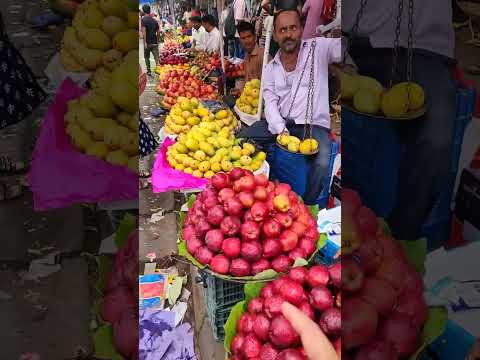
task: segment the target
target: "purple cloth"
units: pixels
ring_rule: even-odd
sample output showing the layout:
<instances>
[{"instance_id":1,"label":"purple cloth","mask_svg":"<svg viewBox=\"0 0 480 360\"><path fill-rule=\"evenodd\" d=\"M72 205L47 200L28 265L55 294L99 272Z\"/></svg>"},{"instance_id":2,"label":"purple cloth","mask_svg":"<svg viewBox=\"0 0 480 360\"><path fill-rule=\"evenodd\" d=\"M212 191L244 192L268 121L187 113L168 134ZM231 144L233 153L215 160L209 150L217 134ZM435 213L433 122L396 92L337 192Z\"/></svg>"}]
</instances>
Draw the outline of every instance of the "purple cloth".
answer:
<instances>
[{"instance_id":1,"label":"purple cloth","mask_svg":"<svg viewBox=\"0 0 480 360\"><path fill-rule=\"evenodd\" d=\"M175 318L175 313L169 311L150 309L140 311L139 328L139 360L196 360L193 341L193 331L190 324L186 323L174 328Z\"/></svg>"},{"instance_id":2,"label":"purple cloth","mask_svg":"<svg viewBox=\"0 0 480 360\"><path fill-rule=\"evenodd\" d=\"M274 59L265 66L262 85L264 87L265 111L269 131L273 134L280 134L285 128L285 119L288 115L294 94L300 81L302 70L304 69L313 40L302 41L296 69L291 73L286 72L281 61L281 50L278 51ZM314 63L314 79L313 124L319 126L330 129L330 113L328 80L329 64L341 61L341 42L339 38L316 38L316 43ZM310 60L301 83L290 117L298 124L305 124L305 118L307 106L307 98L311 64Z\"/></svg>"}]
</instances>

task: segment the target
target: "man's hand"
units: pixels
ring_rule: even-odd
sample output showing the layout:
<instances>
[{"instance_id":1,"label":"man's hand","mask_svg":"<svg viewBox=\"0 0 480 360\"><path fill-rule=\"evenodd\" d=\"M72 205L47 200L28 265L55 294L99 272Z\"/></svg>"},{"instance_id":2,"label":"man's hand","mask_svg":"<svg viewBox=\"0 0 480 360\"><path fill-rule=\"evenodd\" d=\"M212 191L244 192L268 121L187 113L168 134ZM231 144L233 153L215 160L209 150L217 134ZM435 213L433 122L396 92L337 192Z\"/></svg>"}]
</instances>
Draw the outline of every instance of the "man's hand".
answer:
<instances>
[{"instance_id":1,"label":"man's hand","mask_svg":"<svg viewBox=\"0 0 480 360\"><path fill-rule=\"evenodd\" d=\"M285 129L278 135L284 135L289 136L290 134L287 128L285 126Z\"/></svg>"},{"instance_id":2,"label":"man's hand","mask_svg":"<svg viewBox=\"0 0 480 360\"><path fill-rule=\"evenodd\" d=\"M282 313L294 329L300 336L303 347L309 359L316 360L338 360L340 359L330 341L321 330L319 326L308 317L304 313L294 306L287 302L284 302L281 309Z\"/></svg>"}]
</instances>

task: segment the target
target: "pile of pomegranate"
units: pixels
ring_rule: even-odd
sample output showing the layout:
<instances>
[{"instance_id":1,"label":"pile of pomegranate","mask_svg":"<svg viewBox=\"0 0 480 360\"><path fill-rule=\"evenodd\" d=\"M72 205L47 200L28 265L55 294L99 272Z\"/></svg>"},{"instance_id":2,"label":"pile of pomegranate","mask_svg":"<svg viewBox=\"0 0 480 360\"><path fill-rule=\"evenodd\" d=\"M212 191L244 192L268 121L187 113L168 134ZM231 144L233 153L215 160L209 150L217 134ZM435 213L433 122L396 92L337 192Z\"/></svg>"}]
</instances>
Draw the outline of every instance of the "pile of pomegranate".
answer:
<instances>
[{"instance_id":1,"label":"pile of pomegranate","mask_svg":"<svg viewBox=\"0 0 480 360\"><path fill-rule=\"evenodd\" d=\"M307 359L298 334L282 314L281 309L282 303L286 301L297 307L320 326L323 331L331 340L338 354L341 353L342 316L341 311L341 267L340 262L328 267L321 265L316 265L308 269L304 267L294 267L289 272L264 286L260 292L259 297L253 299L248 303L247 310L240 318L237 323L236 334L231 343L230 350L232 354L230 360L250 359L273 360L303 360Z\"/></svg>"},{"instance_id":2,"label":"pile of pomegranate","mask_svg":"<svg viewBox=\"0 0 480 360\"><path fill-rule=\"evenodd\" d=\"M116 253L113 268L107 280L101 313L103 320L112 324L113 334L113 342L116 349L120 354L131 360L138 359L138 266L138 251L139 241L137 228L129 237L125 245Z\"/></svg>"},{"instance_id":3,"label":"pile of pomegranate","mask_svg":"<svg viewBox=\"0 0 480 360\"><path fill-rule=\"evenodd\" d=\"M344 351L343 356L358 360L379 359L406 359L418 349L420 331L427 318L428 311L423 294L423 281L421 276L409 262L401 245L389 235L384 232L372 211L363 205L357 193L348 189L342 189L342 247L345 242L348 251L342 253L342 279L341 290L343 295L342 306L342 344Z\"/></svg>"},{"instance_id":4,"label":"pile of pomegranate","mask_svg":"<svg viewBox=\"0 0 480 360\"><path fill-rule=\"evenodd\" d=\"M265 175L254 175L250 171L234 167L229 173L218 173L211 178L206 188L198 197L189 210L182 231L182 239L186 241L186 246L189 253L203 265L208 265L213 272L236 277L251 276L272 268L279 273L285 272L292 266L297 258L307 259L314 253L319 235L316 222L309 210L299 199L298 195L292 191L288 184L271 182Z\"/></svg>"}]
</instances>

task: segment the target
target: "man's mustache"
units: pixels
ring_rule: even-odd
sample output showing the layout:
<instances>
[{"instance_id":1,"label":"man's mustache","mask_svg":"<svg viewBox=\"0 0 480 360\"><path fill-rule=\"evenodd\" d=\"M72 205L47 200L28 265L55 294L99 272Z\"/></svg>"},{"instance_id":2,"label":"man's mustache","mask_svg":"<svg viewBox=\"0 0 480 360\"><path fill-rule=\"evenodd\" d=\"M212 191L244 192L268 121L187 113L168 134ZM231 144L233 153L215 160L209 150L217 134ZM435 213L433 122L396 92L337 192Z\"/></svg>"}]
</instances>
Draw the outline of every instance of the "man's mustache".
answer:
<instances>
[{"instance_id":1,"label":"man's mustache","mask_svg":"<svg viewBox=\"0 0 480 360\"><path fill-rule=\"evenodd\" d=\"M291 38L287 38L282 42L284 43L291 42L295 42L295 40Z\"/></svg>"}]
</instances>

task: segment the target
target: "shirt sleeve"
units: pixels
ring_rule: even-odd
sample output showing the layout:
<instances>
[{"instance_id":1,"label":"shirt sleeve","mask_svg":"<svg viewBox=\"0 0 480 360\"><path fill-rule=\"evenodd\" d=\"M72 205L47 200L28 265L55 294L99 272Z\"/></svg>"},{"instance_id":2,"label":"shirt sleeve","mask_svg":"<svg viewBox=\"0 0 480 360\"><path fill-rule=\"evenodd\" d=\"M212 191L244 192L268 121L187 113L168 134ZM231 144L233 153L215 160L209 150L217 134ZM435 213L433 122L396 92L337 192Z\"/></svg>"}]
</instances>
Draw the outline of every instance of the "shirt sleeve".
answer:
<instances>
[{"instance_id":1,"label":"shirt sleeve","mask_svg":"<svg viewBox=\"0 0 480 360\"><path fill-rule=\"evenodd\" d=\"M327 52L328 60L329 63L337 63L341 61L342 59L342 53L341 38L330 38L324 40L328 40L328 48Z\"/></svg>"},{"instance_id":2,"label":"shirt sleeve","mask_svg":"<svg viewBox=\"0 0 480 360\"><path fill-rule=\"evenodd\" d=\"M284 130L285 126L285 121L281 115L279 111L279 98L275 91L275 79L273 73L273 65L269 64L265 69L263 89L263 95L265 102L265 113L266 119L268 123L268 128L271 133L275 135L280 133Z\"/></svg>"}]
</instances>

